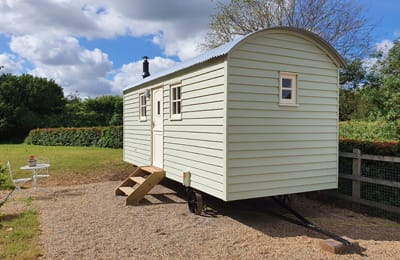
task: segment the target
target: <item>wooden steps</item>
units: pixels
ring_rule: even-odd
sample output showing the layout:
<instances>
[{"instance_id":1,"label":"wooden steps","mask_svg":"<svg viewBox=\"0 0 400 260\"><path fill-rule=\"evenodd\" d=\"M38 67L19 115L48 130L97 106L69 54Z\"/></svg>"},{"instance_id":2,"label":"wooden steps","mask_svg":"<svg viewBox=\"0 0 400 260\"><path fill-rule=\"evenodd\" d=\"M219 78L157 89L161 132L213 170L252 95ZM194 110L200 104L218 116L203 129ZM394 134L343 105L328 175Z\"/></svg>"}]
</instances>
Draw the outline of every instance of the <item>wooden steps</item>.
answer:
<instances>
[{"instance_id":1,"label":"wooden steps","mask_svg":"<svg viewBox=\"0 0 400 260\"><path fill-rule=\"evenodd\" d=\"M165 176L165 171L160 168L152 166L144 166L136 168L134 172L126 179L119 186L115 191L115 194L118 195L127 196L126 201L126 205L137 205L151 189L159 183Z\"/></svg>"}]
</instances>

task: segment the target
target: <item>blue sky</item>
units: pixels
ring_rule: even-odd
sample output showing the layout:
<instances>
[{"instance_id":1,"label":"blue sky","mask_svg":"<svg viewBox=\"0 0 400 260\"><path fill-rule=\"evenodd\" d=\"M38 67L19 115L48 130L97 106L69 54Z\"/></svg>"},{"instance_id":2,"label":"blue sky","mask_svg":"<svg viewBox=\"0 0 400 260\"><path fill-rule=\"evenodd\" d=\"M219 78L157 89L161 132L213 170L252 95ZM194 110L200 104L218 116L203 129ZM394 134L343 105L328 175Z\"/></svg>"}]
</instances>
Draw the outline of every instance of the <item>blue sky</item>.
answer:
<instances>
[{"instance_id":1,"label":"blue sky","mask_svg":"<svg viewBox=\"0 0 400 260\"><path fill-rule=\"evenodd\" d=\"M145 54L150 57L150 69L152 73L174 66L177 62L191 58L201 53L199 46L206 34L210 15L214 10L214 0L117 0L113 1L97 0L38 0L32 1L10 0L0 0L0 12L2 19L0 26L0 65L5 66L0 72L17 74L26 73L53 79L63 87L65 95L78 92L82 97L114 94L120 96L122 89L141 78L141 66L142 58ZM375 27L373 41L377 48L385 50L389 49L393 40L400 38L400 0L359 0L365 9L365 16Z\"/></svg>"}]
</instances>

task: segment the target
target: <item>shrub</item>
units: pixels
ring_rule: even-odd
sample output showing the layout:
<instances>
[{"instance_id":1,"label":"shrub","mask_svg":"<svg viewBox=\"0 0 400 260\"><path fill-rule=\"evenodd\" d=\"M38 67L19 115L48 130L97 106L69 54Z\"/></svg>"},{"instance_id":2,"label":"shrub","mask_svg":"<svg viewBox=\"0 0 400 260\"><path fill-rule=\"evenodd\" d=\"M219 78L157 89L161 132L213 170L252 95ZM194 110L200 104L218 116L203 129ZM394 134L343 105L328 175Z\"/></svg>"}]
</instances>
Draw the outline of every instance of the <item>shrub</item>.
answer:
<instances>
[{"instance_id":1,"label":"shrub","mask_svg":"<svg viewBox=\"0 0 400 260\"><path fill-rule=\"evenodd\" d=\"M122 126L112 126L110 127L99 127L77 128L55 128L37 129L31 130L28 136L25 140L25 143L34 145L57 146L92 146L114 148L122 148L122 139L123 133Z\"/></svg>"},{"instance_id":2,"label":"shrub","mask_svg":"<svg viewBox=\"0 0 400 260\"><path fill-rule=\"evenodd\" d=\"M339 123L339 134L341 138L347 138L360 140L379 141L391 141L400 139L400 121L387 122L385 121L376 121L372 122L364 121L345 121Z\"/></svg>"},{"instance_id":3,"label":"shrub","mask_svg":"<svg viewBox=\"0 0 400 260\"><path fill-rule=\"evenodd\" d=\"M6 167L0 162L0 190L9 189L10 189L14 186L11 183L10 179L9 179Z\"/></svg>"},{"instance_id":4,"label":"shrub","mask_svg":"<svg viewBox=\"0 0 400 260\"><path fill-rule=\"evenodd\" d=\"M378 141L358 140L352 139L340 138L339 143L339 150L343 152L352 152L353 149L359 149L365 154L383 155L392 156L400 156L400 145L398 141Z\"/></svg>"}]
</instances>

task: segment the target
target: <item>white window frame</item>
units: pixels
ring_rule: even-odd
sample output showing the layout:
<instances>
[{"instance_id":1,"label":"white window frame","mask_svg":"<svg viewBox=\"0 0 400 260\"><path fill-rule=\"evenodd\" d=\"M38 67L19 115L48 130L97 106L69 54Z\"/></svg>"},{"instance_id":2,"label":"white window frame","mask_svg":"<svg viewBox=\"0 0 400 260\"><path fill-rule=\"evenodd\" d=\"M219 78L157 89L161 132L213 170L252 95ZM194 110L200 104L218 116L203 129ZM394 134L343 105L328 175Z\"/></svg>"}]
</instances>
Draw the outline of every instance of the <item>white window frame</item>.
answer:
<instances>
[{"instance_id":1,"label":"white window frame","mask_svg":"<svg viewBox=\"0 0 400 260\"><path fill-rule=\"evenodd\" d=\"M171 85L170 88L170 120L181 120L182 118L182 88L181 84L177 84L175 85ZM177 91L178 91L180 92L176 92Z\"/></svg>"},{"instance_id":2,"label":"white window frame","mask_svg":"<svg viewBox=\"0 0 400 260\"><path fill-rule=\"evenodd\" d=\"M147 102L146 97L144 93L140 93L139 96L139 120L142 121L146 121L147 119Z\"/></svg>"},{"instance_id":3,"label":"white window frame","mask_svg":"<svg viewBox=\"0 0 400 260\"><path fill-rule=\"evenodd\" d=\"M298 77L297 73L283 72L280 73L279 84L279 104L282 105L292 106L296 106L298 105L297 100L297 77ZM283 79L290 79L292 83L292 87L288 88L283 87ZM291 97L290 99L286 98L283 98L283 94L282 96L283 91L291 91Z\"/></svg>"}]
</instances>

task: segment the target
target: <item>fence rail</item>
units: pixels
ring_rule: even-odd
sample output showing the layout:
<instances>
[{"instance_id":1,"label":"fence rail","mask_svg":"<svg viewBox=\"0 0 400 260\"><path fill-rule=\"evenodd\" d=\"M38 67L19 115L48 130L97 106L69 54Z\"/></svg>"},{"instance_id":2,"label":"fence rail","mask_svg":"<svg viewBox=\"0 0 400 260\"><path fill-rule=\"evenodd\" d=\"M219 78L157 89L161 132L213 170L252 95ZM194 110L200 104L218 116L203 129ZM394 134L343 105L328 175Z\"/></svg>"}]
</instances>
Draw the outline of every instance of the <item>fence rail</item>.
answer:
<instances>
[{"instance_id":1,"label":"fence rail","mask_svg":"<svg viewBox=\"0 0 400 260\"><path fill-rule=\"evenodd\" d=\"M339 173L339 178L349 180L351 184L351 195L352 196L337 192L330 192L330 194L342 199L394 213L400 214L400 157L374 155L362 154L359 149L354 149L352 153L344 152L340 152L339 156L348 160L349 161L346 168L341 165L342 170ZM366 161L374 161L383 165L365 165ZM375 185L374 188L365 185ZM373 198L373 196L379 196L379 201L377 198Z\"/></svg>"}]
</instances>

